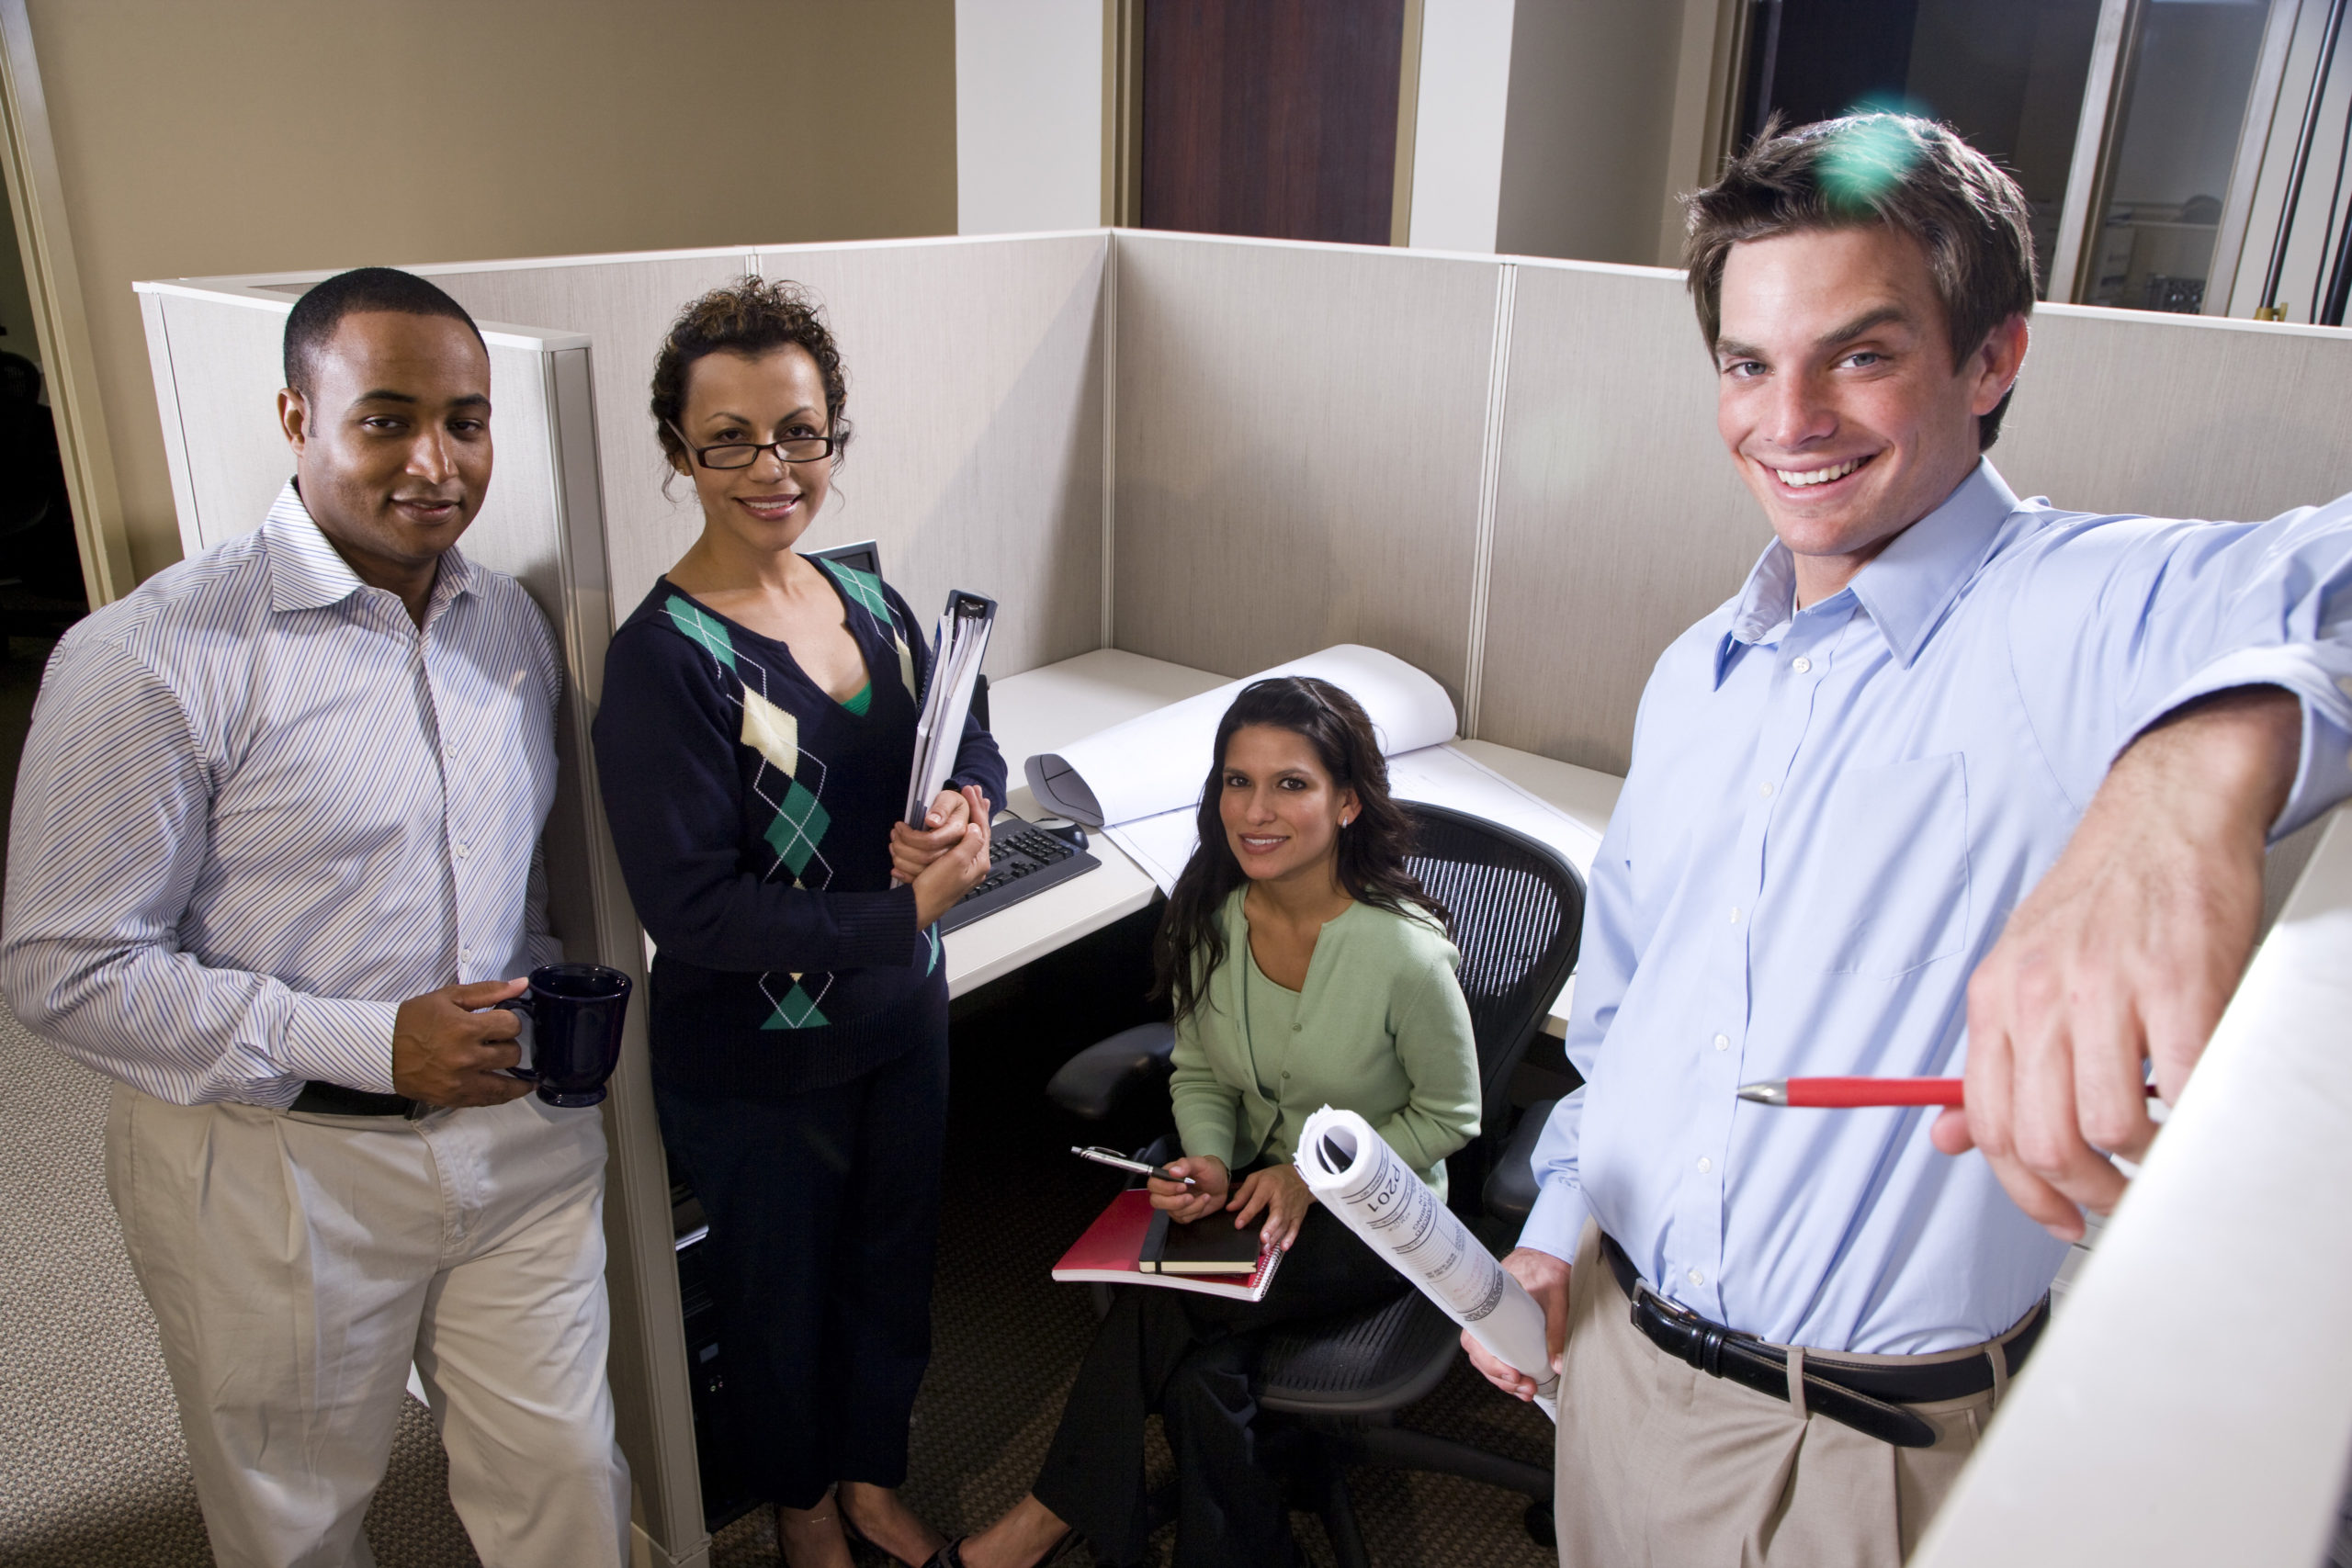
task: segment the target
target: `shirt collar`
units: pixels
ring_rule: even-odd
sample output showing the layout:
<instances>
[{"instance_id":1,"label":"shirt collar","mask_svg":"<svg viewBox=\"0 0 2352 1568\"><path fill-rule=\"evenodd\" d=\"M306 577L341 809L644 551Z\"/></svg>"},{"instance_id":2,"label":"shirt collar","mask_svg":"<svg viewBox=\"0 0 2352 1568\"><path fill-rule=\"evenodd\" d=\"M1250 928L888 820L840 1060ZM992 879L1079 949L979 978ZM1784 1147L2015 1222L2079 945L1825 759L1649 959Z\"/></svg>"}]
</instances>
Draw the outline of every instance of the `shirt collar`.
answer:
<instances>
[{"instance_id":1,"label":"shirt collar","mask_svg":"<svg viewBox=\"0 0 2352 1568\"><path fill-rule=\"evenodd\" d=\"M339 604L366 586L317 525L290 479L274 501L261 529L269 567L272 610L277 612L322 608ZM473 591L475 569L455 546L443 552L428 604L428 619L458 594Z\"/></svg>"},{"instance_id":2,"label":"shirt collar","mask_svg":"<svg viewBox=\"0 0 2352 1568\"><path fill-rule=\"evenodd\" d=\"M1847 590L1871 616L1899 664L1908 669L1953 598L1991 554L2004 522L2018 506L2018 499L1987 458L1980 463L1940 505L1896 536L1853 578ZM1792 554L1776 539L1764 549L1735 603L1731 624L1717 655L1715 675L1718 685L1739 645L1759 643L1791 622L1794 612L1795 578Z\"/></svg>"}]
</instances>

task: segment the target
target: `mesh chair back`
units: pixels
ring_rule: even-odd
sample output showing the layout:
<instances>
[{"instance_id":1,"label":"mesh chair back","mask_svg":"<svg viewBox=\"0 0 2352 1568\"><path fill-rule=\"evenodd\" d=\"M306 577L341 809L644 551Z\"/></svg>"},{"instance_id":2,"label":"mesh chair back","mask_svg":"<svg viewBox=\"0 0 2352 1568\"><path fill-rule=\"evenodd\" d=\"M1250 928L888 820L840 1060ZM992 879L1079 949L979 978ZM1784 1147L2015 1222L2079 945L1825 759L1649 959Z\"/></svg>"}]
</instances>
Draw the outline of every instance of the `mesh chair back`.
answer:
<instances>
[{"instance_id":1,"label":"mesh chair back","mask_svg":"<svg viewBox=\"0 0 2352 1568\"><path fill-rule=\"evenodd\" d=\"M1557 851L1511 829L1452 809L1419 802L1400 802L1416 825L1416 843L1408 863L1426 891L1452 912L1463 961L1457 975L1472 1018L1481 1076L1484 1125L1498 1127L1511 1076L1545 1014L1575 967L1584 904L1583 879Z\"/></svg>"}]
</instances>

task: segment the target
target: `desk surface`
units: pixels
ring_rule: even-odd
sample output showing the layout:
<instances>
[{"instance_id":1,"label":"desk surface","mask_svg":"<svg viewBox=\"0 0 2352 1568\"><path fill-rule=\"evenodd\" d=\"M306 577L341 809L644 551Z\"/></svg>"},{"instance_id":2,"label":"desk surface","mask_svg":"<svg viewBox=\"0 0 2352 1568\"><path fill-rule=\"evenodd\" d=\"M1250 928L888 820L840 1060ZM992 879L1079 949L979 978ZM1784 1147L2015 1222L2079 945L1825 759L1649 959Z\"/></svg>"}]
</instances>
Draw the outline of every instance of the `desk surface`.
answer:
<instances>
[{"instance_id":1,"label":"desk surface","mask_svg":"<svg viewBox=\"0 0 2352 1568\"><path fill-rule=\"evenodd\" d=\"M1034 819L1040 810L1023 779L1023 761L1103 728L1222 684L1228 678L1116 649L1102 649L989 684L991 728L1012 772L1011 810ZM1102 866L946 935L944 942L951 995L961 995L1148 906L1158 889L1150 877L1099 832L1091 835L1091 849ZM1588 827L1597 836L1604 830L1623 781L1616 777L1483 741L1457 741L1463 752ZM1555 1036L1564 1034L1573 983L1557 999L1544 1026Z\"/></svg>"}]
</instances>

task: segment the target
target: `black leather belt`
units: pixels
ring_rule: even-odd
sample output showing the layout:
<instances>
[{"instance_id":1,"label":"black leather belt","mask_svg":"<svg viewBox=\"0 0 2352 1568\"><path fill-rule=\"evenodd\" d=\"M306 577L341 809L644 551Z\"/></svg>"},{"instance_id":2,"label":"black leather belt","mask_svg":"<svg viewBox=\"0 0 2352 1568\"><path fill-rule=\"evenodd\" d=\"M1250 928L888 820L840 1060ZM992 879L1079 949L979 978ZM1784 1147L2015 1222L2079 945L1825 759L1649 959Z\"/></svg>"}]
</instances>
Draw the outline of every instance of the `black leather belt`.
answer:
<instances>
[{"instance_id":1,"label":"black leather belt","mask_svg":"<svg viewBox=\"0 0 2352 1568\"><path fill-rule=\"evenodd\" d=\"M2006 1345L1996 1344L1984 1354L1898 1365L1872 1365L1806 1354L1803 1362L1806 1408L1897 1447L1927 1448L1938 1439L1933 1425L1905 1405L1971 1397L1994 1386L1990 1354L2002 1354L2007 1375L2016 1374L2048 1320L2046 1297ZM1709 1374L1785 1401L1789 1396L1786 1351L1700 1316L1657 1296L1644 1286L1634 1264L1614 1239L1603 1234L1600 1244L1616 1280L1632 1303L1632 1322L1658 1348Z\"/></svg>"},{"instance_id":2,"label":"black leather belt","mask_svg":"<svg viewBox=\"0 0 2352 1568\"><path fill-rule=\"evenodd\" d=\"M306 1113L353 1116L381 1116L417 1119L431 1108L408 1097L363 1091L326 1081L309 1080L288 1110Z\"/></svg>"}]
</instances>

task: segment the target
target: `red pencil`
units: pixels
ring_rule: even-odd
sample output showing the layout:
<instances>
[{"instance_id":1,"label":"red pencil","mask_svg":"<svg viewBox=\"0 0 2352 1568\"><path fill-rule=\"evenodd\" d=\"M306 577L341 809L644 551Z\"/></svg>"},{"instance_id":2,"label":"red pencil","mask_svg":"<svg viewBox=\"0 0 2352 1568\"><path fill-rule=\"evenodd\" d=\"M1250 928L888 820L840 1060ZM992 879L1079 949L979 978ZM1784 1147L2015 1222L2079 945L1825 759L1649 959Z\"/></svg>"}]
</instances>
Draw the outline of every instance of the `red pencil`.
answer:
<instances>
[{"instance_id":1,"label":"red pencil","mask_svg":"<svg viewBox=\"0 0 2352 1568\"><path fill-rule=\"evenodd\" d=\"M1963 1104L1963 1079L1955 1077L1811 1077L1760 1081L1739 1087L1738 1097L1759 1104L1793 1108L1859 1108L1912 1106L1958 1107ZM2154 1099L2157 1089L2152 1082L2145 1091Z\"/></svg>"}]
</instances>

